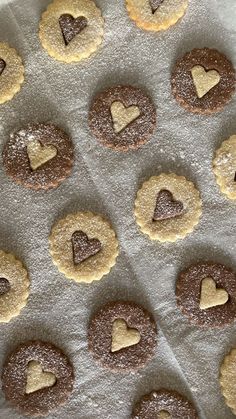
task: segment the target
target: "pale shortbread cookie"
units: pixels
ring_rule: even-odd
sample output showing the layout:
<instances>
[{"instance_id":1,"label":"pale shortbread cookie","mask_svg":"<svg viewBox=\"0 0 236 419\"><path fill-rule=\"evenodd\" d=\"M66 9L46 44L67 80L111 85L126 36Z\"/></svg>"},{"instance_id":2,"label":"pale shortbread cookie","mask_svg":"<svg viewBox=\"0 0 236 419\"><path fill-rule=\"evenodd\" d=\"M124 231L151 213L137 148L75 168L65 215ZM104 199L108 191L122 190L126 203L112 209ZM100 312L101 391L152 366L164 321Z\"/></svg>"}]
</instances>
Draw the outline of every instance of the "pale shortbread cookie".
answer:
<instances>
[{"instance_id":1,"label":"pale shortbread cookie","mask_svg":"<svg viewBox=\"0 0 236 419\"><path fill-rule=\"evenodd\" d=\"M231 409L236 416L236 349L232 349L229 355L225 356L225 357L221 365L220 372L220 382L222 393L225 399L226 403Z\"/></svg>"},{"instance_id":2,"label":"pale shortbread cookie","mask_svg":"<svg viewBox=\"0 0 236 419\"><path fill-rule=\"evenodd\" d=\"M138 191L135 203L135 212L136 220L143 233L147 234L153 240L158 240L162 242L173 242L184 237L191 232L198 223L202 212L202 203L199 192L195 187L192 182L187 181L185 177L170 173L172 174L163 174L151 177L148 181L144 182L140 190ZM174 216L170 216L165 219L153 220L156 209L157 199L161 191L168 191L172 194L174 202L183 205L183 212ZM165 211L163 207L160 210Z\"/></svg>"},{"instance_id":3,"label":"pale shortbread cookie","mask_svg":"<svg viewBox=\"0 0 236 419\"><path fill-rule=\"evenodd\" d=\"M11 254L6 253L0 250L0 322L7 322L19 314L22 308L26 305L29 294L29 287L30 283L26 269L23 267L22 263L18 260Z\"/></svg>"},{"instance_id":4,"label":"pale shortbread cookie","mask_svg":"<svg viewBox=\"0 0 236 419\"><path fill-rule=\"evenodd\" d=\"M56 59L67 63L76 62L89 57L93 53L94 53L102 42L104 31L104 21L100 11L92 0L54 0L48 7L46 11L43 13L39 29L39 35L42 45L47 51L49 55ZM59 20L64 15L68 15L75 19L80 18L84 18L87 20L87 24L67 45L65 42ZM69 23L68 31L71 31L71 23Z\"/></svg>"},{"instance_id":5,"label":"pale shortbread cookie","mask_svg":"<svg viewBox=\"0 0 236 419\"><path fill-rule=\"evenodd\" d=\"M49 240L50 246L50 251L54 264L58 267L59 271L65 274L65 276L78 282L84 282L89 283L95 280L100 280L104 275L108 273L115 263L118 255L118 242L115 233L108 222L99 215L94 214L90 212L80 212L68 215L66 218L60 220L53 226ZM78 255L77 259L82 261L79 263L75 263L72 241L72 236L77 232L83 233L81 240L81 251L82 255ZM91 244L92 248L89 256L87 255L86 242L83 237L87 235L88 240ZM99 241L101 245L101 249L94 250L93 246L95 241ZM78 243L76 243L76 248L78 252Z\"/></svg>"},{"instance_id":6,"label":"pale shortbread cookie","mask_svg":"<svg viewBox=\"0 0 236 419\"><path fill-rule=\"evenodd\" d=\"M55 146L51 145L46 145L42 146L39 140L33 140L27 144L27 152L30 163L31 168L32 170L36 170L44 164L53 158L57 155L57 149Z\"/></svg>"},{"instance_id":7,"label":"pale shortbread cookie","mask_svg":"<svg viewBox=\"0 0 236 419\"><path fill-rule=\"evenodd\" d=\"M164 0L160 1L154 0L126 0L126 4L129 15L132 20L141 28L146 30L155 31L165 30L176 23L185 13L188 6L188 0Z\"/></svg>"},{"instance_id":8,"label":"pale shortbread cookie","mask_svg":"<svg viewBox=\"0 0 236 419\"><path fill-rule=\"evenodd\" d=\"M25 393L28 394L34 393L34 392L44 388L51 387L56 383L56 376L52 373L43 371L43 370L39 362L33 360L28 363L27 372L27 380L26 384Z\"/></svg>"},{"instance_id":9,"label":"pale shortbread cookie","mask_svg":"<svg viewBox=\"0 0 236 419\"><path fill-rule=\"evenodd\" d=\"M21 59L18 55L17 52L6 43L0 42L0 101L0 105L12 99L15 95L15 94L19 92L21 85L24 81L24 67Z\"/></svg>"},{"instance_id":10,"label":"pale shortbread cookie","mask_svg":"<svg viewBox=\"0 0 236 419\"><path fill-rule=\"evenodd\" d=\"M128 327L126 322L122 319L117 319L113 322L112 329L112 337L111 352L116 352L124 348L126 348L135 345L140 342L141 336L137 329L130 328Z\"/></svg>"},{"instance_id":11,"label":"pale shortbread cookie","mask_svg":"<svg viewBox=\"0 0 236 419\"><path fill-rule=\"evenodd\" d=\"M200 303L199 305L201 310L203 310L221 305L223 305L228 301L229 297L229 296L226 290L222 288L217 288L215 282L212 278L208 277L202 280L201 287Z\"/></svg>"},{"instance_id":12,"label":"pale shortbread cookie","mask_svg":"<svg viewBox=\"0 0 236 419\"><path fill-rule=\"evenodd\" d=\"M236 135L233 135L227 140L223 142L221 146L216 152L215 157L213 161L213 170L216 177L216 180L221 190L228 198L233 200L236 199Z\"/></svg>"},{"instance_id":13,"label":"pale shortbread cookie","mask_svg":"<svg viewBox=\"0 0 236 419\"><path fill-rule=\"evenodd\" d=\"M191 70L191 73L196 90L196 91L198 98L202 98L204 96L214 87L219 83L221 79L220 75L216 70L212 70L206 71L204 67L197 65L198 66L194 66Z\"/></svg>"},{"instance_id":14,"label":"pale shortbread cookie","mask_svg":"<svg viewBox=\"0 0 236 419\"><path fill-rule=\"evenodd\" d=\"M124 128L125 128L132 122L140 116L140 110L138 106L136 106L132 105L126 108L123 104L123 103L119 101L114 101L116 102L113 102L110 108L111 113L113 122L114 131L117 133L121 132Z\"/></svg>"}]
</instances>

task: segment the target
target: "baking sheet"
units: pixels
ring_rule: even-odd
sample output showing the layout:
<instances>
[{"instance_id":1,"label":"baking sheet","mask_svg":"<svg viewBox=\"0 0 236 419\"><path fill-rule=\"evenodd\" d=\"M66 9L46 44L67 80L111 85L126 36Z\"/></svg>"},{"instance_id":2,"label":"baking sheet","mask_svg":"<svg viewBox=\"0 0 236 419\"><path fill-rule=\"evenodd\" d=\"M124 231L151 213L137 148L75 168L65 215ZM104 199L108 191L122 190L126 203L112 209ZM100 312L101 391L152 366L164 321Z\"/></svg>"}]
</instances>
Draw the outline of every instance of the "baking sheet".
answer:
<instances>
[{"instance_id":1,"label":"baking sheet","mask_svg":"<svg viewBox=\"0 0 236 419\"><path fill-rule=\"evenodd\" d=\"M234 417L223 401L218 382L219 365L223 357L236 343L236 324L218 331L201 329L190 325L176 307L174 291L178 271L192 263L207 259L222 263L236 269L235 216L235 203L228 200L220 193L211 170L211 162L214 151L223 140L236 133L236 97L219 115L204 117L189 114L176 103L171 94L169 79L175 59L194 47L214 47L225 53L236 64L236 0L191 0L187 14L181 22L166 32L156 34L140 31L128 18L123 0L96 0L106 21L104 46L87 61L74 65L66 65L51 59L41 47L37 36L38 24L41 14L49 4L49 0L0 0L0 39L9 42L23 57L26 69L26 81L20 93L11 101L0 107L0 143L2 148L11 131L31 122L53 121L72 135L76 150L76 163L71 177L57 189L48 193L29 191L16 185L5 176L1 161L0 168L0 248L13 253L24 261L29 270L32 283L29 301L22 313L8 324L0 325L0 369L7 354L21 342L30 339L46 339L61 347L70 357L75 367L76 379L74 392L68 403L48 417L52 419L121 419L129 417L134 402L153 389L164 387L176 389L191 399L197 408L201 419L230 419ZM155 316L159 332L158 344L154 358L145 368L134 374L115 374L99 367L88 352L86 334L89 317L102 304L117 298L130 299L147 307ZM48 237L52 224L59 218L76 210L90 210L101 213L109 218L117 232L120 244L120 255L115 266L107 277L93 284L81 285L67 279L53 266L48 250ZM151 241L139 231L133 216L133 208L136 192L144 180L163 171L173 171L195 182L201 192L204 204L202 217L198 228L185 239L174 244L161 244ZM157 107L158 128L150 142L136 152L117 153L100 146L89 130L87 118L89 106L95 93L102 89L118 83L128 83L142 87L149 93ZM0 391L0 419L19 419L24 417L10 407Z\"/></svg>"}]
</instances>

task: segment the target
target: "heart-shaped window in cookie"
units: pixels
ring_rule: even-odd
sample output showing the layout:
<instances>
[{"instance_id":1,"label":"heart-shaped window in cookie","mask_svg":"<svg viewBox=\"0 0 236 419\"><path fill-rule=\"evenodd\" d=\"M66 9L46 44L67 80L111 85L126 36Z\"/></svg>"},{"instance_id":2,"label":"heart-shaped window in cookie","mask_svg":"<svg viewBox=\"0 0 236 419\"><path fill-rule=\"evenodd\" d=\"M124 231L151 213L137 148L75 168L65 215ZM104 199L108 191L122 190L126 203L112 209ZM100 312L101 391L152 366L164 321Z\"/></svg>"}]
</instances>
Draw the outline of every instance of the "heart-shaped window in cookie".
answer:
<instances>
[{"instance_id":1,"label":"heart-shaped window in cookie","mask_svg":"<svg viewBox=\"0 0 236 419\"><path fill-rule=\"evenodd\" d=\"M160 6L164 1L165 0L149 0L149 1L151 8L153 14L155 14L155 13Z\"/></svg>"},{"instance_id":2,"label":"heart-shaped window in cookie","mask_svg":"<svg viewBox=\"0 0 236 419\"><path fill-rule=\"evenodd\" d=\"M191 70L191 73L196 91L198 98L202 98L203 97L212 89L217 85L218 85L221 79L220 74L215 70L210 70L206 71L204 67L197 65L198 66L194 66Z\"/></svg>"},{"instance_id":3,"label":"heart-shaped window in cookie","mask_svg":"<svg viewBox=\"0 0 236 419\"><path fill-rule=\"evenodd\" d=\"M27 146L27 152L29 159L31 168L33 171L36 170L44 164L51 160L52 159L57 155L57 149L55 146L51 145L43 145L37 140L33 141L30 141Z\"/></svg>"},{"instance_id":4,"label":"heart-shaped window in cookie","mask_svg":"<svg viewBox=\"0 0 236 419\"><path fill-rule=\"evenodd\" d=\"M6 62L2 59L0 57L0 76L1 76L6 66Z\"/></svg>"},{"instance_id":5,"label":"heart-shaped window in cookie","mask_svg":"<svg viewBox=\"0 0 236 419\"><path fill-rule=\"evenodd\" d=\"M126 321L122 319L118 319L116 320L115 320L112 326L112 337L111 352L116 352L124 348L126 348L135 345L139 343L141 338L139 331L137 329L131 328L128 327Z\"/></svg>"},{"instance_id":6,"label":"heart-shaped window in cookie","mask_svg":"<svg viewBox=\"0 0 236 419\"><path fill-rule=\"evenodd\" d=\"M10 283L6 278L0 278L0 296L4 295L8 292L9 292L11 288Z\"/></svg>"},{"instance_id":7,"label":"heart-shaped window in cookie","mask_svg":"<svg viewBox=\"0 0 236 419\"><path fill-rule=\"evenodd\" d=\"M27 379L25 391L26 394L30 394L42 389L54 386L57 380L55 375L53 373L49 372L43 370L39 362L35 361L31 361L28 363L27 372Z\"/></svg>"},{"instance_id":8,"label":"heart-shaped window in cookie","mask_svg":"<svg viewBox=\"0 0 236 419\"><path fill-rule=\"evenodd\" d=\"M171 192L168 190L163 189L159 192L156 200L156 204L153 216L153 221L158 221L170 219L175 218L183 214L184 210L184 207L182 202L175 200Z\"/></svg>"},{"instance_id":9,"label":"heart-shaped window in cookie","mask_svg":"<svg viewBox=\"0 0 236 419\"><path fill-rule=\"evenodd\" d=\"M117 134L119 133L135 120L140 116L140 110L138 106L134 106L134 105L127 107L124 106L122 102L118 101L116 101L112 103L111 108L110 107L112 117L114 130Z\"/></svg>"},{"instance_id":10,"label":"heart-shaped window in cookie","mask_svg":"<svg viewBox=\"0 0 236 419\"><path fill-rule=\"evenodd\" d=\"M102 247L102 245L100 241L96 238L88 238L87 234L86 234L82 231L77 231L73 233L72 238L72 242L73 254L74 264L77 265L94 255L101 251Z\"/></svg>"},{"instance_id":11,"label":"heart-shaped window in cookie","mask_svg":"<svg viewBox=\"0 0 236 419\"><path fill-rule=\"evenodd\" d=\"M64 40L66 46L74 39L76 35L77 35L87 27L88 23L87 19L83 16L80 16L76 18L69 14L62 14L59 19L59 23Z\"/></svg>"}]
</instances>

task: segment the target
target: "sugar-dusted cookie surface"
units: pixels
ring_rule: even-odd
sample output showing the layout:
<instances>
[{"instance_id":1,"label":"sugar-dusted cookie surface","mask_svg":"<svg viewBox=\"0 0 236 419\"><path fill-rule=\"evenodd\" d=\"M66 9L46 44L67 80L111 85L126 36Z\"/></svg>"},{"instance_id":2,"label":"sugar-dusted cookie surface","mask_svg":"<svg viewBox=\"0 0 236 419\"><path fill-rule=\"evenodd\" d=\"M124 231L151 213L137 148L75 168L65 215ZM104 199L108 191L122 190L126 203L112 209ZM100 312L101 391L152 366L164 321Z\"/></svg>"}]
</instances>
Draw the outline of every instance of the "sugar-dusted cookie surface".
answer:
<instances>
[{"instance_id":1,"label":"sugar-dusted cookie surface","mask_svg":"<svg viewBox=\"0 0 236 419\"><path fill-rule=\"evenodd\" d=\"M152 240L158 240L162 242L173 242L184 237L188 234L192 232L198 223L202 212L202 204L199 192L195 187L192 182L187 181L185 177L174 174L163 174L156 176L152 176L149 180L144 182L137 194L134 213L135 211L136 220L142 232L149 235Z\"/></svg>"},{"instance_id":2,"label":"sugar-dusted cookie surface","mask_svg":"<svg viewBox=\"0 0 236 419\"><path fill-rule=\"evenodd\" d=\"M126 0L126 4L129 15L132 20L142 29L153 31L165 30L176 23L185 13L187 9L188 5L188 0Z\"/></svg>"},{"instance_id":3,"label":"sugar-dusted cookie surface","mask_svg":"<svg viewBox=\"0 0 236 419\"><path fill-rule=\"evenodd\" d=\"M6 43L4 42L0 42L0 105L10 100L20 91L22 83L24 82L24 67L22 61L17 52Z\"/></svg>"},{"instance_id":4,"label":"sugar-dusted cookie surface","mask_svg":"<svg viewBox=\"0 0 236 419\"><path fill-rule=\"evenodd\" d=\"M132 302L122 301L116 301L107 304L98 310L94 315L90 321L88 331L88 339L89 349L96 360L104 367L117 371L122 371L136 370L142 367L153 357L156 344L157 335L155 322L151 314L142 307Z\"/></svg>"},{"instance_id":5,"label":"sugar-dusted cookie surface","mask_svg":"<svg viewBox=\"0 0 236 419\"><path fill-rule=\"evenodd\" d=\"M92 0L54 0L43 14L40 22L39 31L39 35L42 45L53 58L68 63L80 61L88 57L98 49L103 40L104 26L104 21L100 10Z\"/></svg>"},{"instance_id":6,"label":"sugar-dusted cookie surface","mask_svg":"<svg viewBox=\"0 0 236 419\"><path fill-rule=\"evenodd\" d=\"M224 141L216 152L213 162L213 170L216 177L216 180L220 188L221 192L225 194L227 198L235 200L236 198L236 135L232 135L229 139Z\"/></svg>"},{"instance_id":7,"label":"sugar-dusted cookie surface","mask_svg":"<svg viewBox=\"0 0 236 419\"><path fill-rule=\"evenodd\" d=\"M90 282L101 279L104 275L108 274L115 263L118 255L118 243L116 235L108 221L99 215L88 212L79 212L74 214L70 214L63 219L60 220L53 226L49 240L50 246L50 252L54 263L65 276L78 282Z\"/></svg>"},{"instance_id":8,"label":"sugar-dusted cookie surface","mask_svg":"<svg viewBox=\"0 0 236 419\"><path fill-rule=\"evenodd\" d=\"M22 262L16 259L14 255L4 252L0 249L0 322L8 322L14 317L18 315L22 309L27 304L27 300L29 295L29 290L30 282L27 271L23 266Z\"/></svg>"}]
</instances>

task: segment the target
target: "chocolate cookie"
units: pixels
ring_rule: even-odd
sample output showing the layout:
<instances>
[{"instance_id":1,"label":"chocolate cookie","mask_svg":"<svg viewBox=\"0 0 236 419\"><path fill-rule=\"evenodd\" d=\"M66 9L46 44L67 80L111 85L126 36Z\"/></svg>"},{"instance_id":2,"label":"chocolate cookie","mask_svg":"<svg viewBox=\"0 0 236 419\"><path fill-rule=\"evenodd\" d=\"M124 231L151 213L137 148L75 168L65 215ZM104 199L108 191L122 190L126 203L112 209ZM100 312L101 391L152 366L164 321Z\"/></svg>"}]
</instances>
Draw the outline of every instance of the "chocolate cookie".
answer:
<instances>
[{"instance_id":1,"label":"chocolate cookie","mask_svg":"<svg viewBox=\"0 0 236 419\"><path fill-rule=\"evenodd\" d=\"M162 389L157 391L153 391L149 394L143 397L136 405L132 414L132 419L197 419L198 417L197 412L191 403L184 397L178 393L174 391L170 391L165 389Z\"/></svg>"},{"instance_id":2,"label":"chocolate cookie","mask_svg":"<svg viewBox=\"0 0 236 419\"><path fill-rule=\"evenodd\" d=\"M70 175L72 168L74 157L74 149L72 141L61 129L52 124L40 124L30 124L25 128L18 131L10 135L10 139L5 145L3 152L3 162L7 174L17 183L29 188L37 190L42 189L48 189L57 187L64 179Z\"/></svg>"},{"instance_id":3,"label":"chocolate cookie","mask_svg":"<svg viewBox=\"0 0 236 419\"><path fill-rule=\"evenodd\" d=\"M92 353L93 357L101 364L106 367L115 371L124 370L135 370L143 367L154 354L156 343L156 335L157 335L155 322L151 315L146 310L132 302L117 301L109 303L100 309L93 317L90 322L88 332L88 337L89 349Z\"/></svg>"},{"instance_id":4,"label":"chocolate cookie","mask_svg":"<svg viewBox=\"0 0 236 419\"><path fill-rule=\"evenodd\" d=\"M99 94L94 100L89 113L89 124L93 133L104 146L121 151L127 151L131 149L136 149L149 140L156 126L156 111L154 105L149 97L140 89L130 86L115 86Z\"/></svg>"},{"instance_id":5,"label":"chocolate cookie","mask_svg":"<svg viewBox=\"0 0 236 419\"><path fill-rule=\"evenodd\" d=\"M184 314L187 315L191 323L207 327L221 327L234 321L236 317L236 277L234 272L223 265L214 263L203 263L191 266L188 269L181 273L177 281L176 290L177 304Z\"/></svg>"},{"instance_id":6,"label":"chocolate cookie","mask_svg":"<svg viewBox=\"0 0 236 419\"><path fill-rule=\"evenodd\" d=\"M73 389L74 376L72 367L67 357L57 348L51 344L39 341L31 341L21 345L12 353L4 364L2 376L2 388L6 398L9 401L24 414L34 416L41 416L46 415L60 405L65 403Z\"/></svg>"},{"instance_id":7,"label":"chocolate cookie","mask_svg":"<svg viewBox=\"0 0 236 419\"><path fill-rule=\"evenodd\" d=\"M172 75L172 91L178 103L192 113L209 114L220 111L230 100L235 90L235 71L232 64L225 55L220 53L217 50L205 48L203 49L195 49L190 52L185 54L182 58L178 60Z\"/></svg>"}]
</instances>

